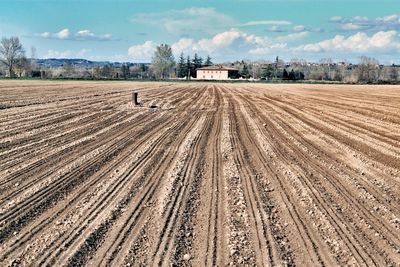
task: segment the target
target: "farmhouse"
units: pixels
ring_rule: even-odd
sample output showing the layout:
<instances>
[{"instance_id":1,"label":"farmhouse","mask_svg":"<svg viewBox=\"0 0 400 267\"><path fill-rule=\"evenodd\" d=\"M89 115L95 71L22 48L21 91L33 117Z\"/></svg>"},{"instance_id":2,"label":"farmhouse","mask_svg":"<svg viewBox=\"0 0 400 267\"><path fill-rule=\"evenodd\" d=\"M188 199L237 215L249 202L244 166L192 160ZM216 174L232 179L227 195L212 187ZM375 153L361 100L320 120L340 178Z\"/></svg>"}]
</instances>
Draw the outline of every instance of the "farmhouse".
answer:
<instances>
[{"instance_id":1,"label":"farmhouse","mask_svg":"<svg viewBox=\"0 0 400 267\"><path fill-rule=\"evenodd\" d=\"M234 68L231 68L220 65L216 65L214 66L210 66L197 69L197 79L214 80L221 80L234 79L238 78L238 70Z\"/></svg>"}]
</instances>

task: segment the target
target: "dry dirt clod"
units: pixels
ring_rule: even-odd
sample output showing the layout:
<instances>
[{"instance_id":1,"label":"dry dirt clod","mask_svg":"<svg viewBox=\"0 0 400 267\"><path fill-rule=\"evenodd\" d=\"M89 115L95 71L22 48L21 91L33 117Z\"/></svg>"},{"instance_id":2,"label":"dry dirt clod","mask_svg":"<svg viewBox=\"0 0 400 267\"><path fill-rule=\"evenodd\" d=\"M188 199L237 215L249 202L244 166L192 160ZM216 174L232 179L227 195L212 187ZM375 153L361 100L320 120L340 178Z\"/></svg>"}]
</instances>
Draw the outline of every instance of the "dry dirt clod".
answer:
<instances>
[{"instance_id":1,"label":"dry dirt clod","mask_svg":"<svg viewBox=\"0 0 400 267\"><path fill-rule=\"evenodd\" d=\"M189 254L184 254L183 258L185 261L189 261L191 259L191 255Z\"/></svg>"}]
</instances>

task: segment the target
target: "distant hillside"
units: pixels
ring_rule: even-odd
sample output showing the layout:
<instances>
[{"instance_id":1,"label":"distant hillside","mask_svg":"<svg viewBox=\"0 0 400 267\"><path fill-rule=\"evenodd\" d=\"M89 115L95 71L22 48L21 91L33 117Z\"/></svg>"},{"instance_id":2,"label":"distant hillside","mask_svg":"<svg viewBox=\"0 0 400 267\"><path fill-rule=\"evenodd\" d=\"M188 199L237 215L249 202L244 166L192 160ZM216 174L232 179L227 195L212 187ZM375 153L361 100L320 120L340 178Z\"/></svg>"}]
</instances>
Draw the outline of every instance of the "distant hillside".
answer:
<instances>
[{"instance_id":1,"label":"distant hillside","mask_svg":"<svg viewBox=\"0 0 400 267\"><path fill-rule=\"evenodd\" d=\"M61 67L65 65L72 65L78 67L90 68L97 67L102 67L107 65L109 66L120 67L124 64L128 65L129 66L134 66L142 64L149 65L148 63L140 63L120 62L98 61L92 61L84 59L70 59L64 58L62 59L50 58L48 59L37 59L36 63L40 66L52 68L57 68Z\"/></svg>"}]
</instances>

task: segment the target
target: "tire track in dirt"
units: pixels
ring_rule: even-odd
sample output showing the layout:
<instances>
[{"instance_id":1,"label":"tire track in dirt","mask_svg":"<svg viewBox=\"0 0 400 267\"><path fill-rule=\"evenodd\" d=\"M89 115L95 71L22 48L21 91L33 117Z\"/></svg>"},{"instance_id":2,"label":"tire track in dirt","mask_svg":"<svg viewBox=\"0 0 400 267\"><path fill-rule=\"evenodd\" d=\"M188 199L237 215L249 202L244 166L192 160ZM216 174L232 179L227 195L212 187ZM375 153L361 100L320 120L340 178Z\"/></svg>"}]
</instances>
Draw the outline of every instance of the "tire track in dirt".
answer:
<instances>
[{"instance_id":1,"label":"tire track in dirt","mask_svg":"<svg viewBox=\"0 0 400 267\"><path fill-rule=\"evenodd\" d=\"M373 265L395 267L400 260L400 167L397 163L399 149L400 97L396 86L370 86L306 85L169 83L2 81L0 85L0 126L5 129L0 135L0 262L15 266L170 266L296 266ZM131 90L140 92L141 107L131 107Z\"/></svg>"},{"instance_id":2,"label":"tire track in dirt","mask_svg":"<svg viewBox=\"0 0 400 267\"><path fill-rule=\"evenodd\" d=\"M157 121L153 122L157 125L158 125ZM143 132L149 131L147 130ZM190 101L186 101L189 102L190 104ZM203 92L198 92L201 93ZM168 123L167 121L166 123ZM160 127L161 127L161 126L160 125ZM150 133L149 132L149 134L150 134Z\"/></svg>"},{"instance_id":3,"label":"tire track in dirt","mask_svg":"<svg viewBox=\"0 0 400 267\"><path fill-rule=\"evenodd\" d=\"M129 210L133 209L132 213L130 212L126 214L130 216L128 217L124 216L126 221L120 224L125 226L121 228L112 229L112 232L119 233L114 235L110 233L111 236L116 236L116 239L109 243L105 246L100 247L98 252L96 254L100 255L100 257L95 257L98 259L104 259L95 264L105 264L107 265L114 264L114 261L121 261L124 259L119 256L121 250L124 246L122 245L128 241L125 239L135 239L136 235L132 234L132 231L137 234L138 231L146 221L146 217L148 216L147 212L143 212L143 207L131 206ZM146 191L150 190L154 193L144 199L144 203L153 203L155 200L155 195L160 185L159 177L155 172L166 172L162 170L168 166L164 163L159 166L155 166L151 167L155 173L153 176L153 174L149 175L149 180L146 184ZM186 130L182 132L184 133L193 127L193 123L198 123L199 116L195 120L190 123L189 127L185 126ZM160 162L170 162L174 158L173 155L175 155L176 151L171 155L166 154L166 156L169 160L165 159ZM181 136L186 138L186 133ZM144 207L148 206L147 204L143 204ZM126 233L131 233L131 237L130 236ZM181 139L178 143L182 143ZM137 230L133 230L135 226ZM173 141L177 143L177 140ZM133 201L136 203L138 201ZM148 205L152 206L151 204Z\"/></svg>"},{"instance_id":4,"label":"tire track in dirt","mask_svg":"<svg viewBox=\"0 0 400 267\"><path fill-rule=\"evenodd\" d=\"M211 136L205 154L209 155L205 160L205 170L200 193L200 200L198 211L196 218L196 223L193 229L193 247L190 253L192 259L191 264L195 266L213 266L218 265L222 266L228 263L225 251L227 251L227 233L223 220L219 219L225 217L226 204L225 182L223 178L222 167L221 144L222 118L224 109L221 91L216 85L209 89L211 94L216 96L212 104L216 109L210 112L215 113L215 122L213 123Z\"/></svg>"},{"instance_id":5,"label":"tire track in dirt","mask_svg":"<svg viewBox=\"0 0 400 267\"><path fill-rule=\"evenodd\" d=\"M348 226L355 224L359 220L363 221L367 218L371 218L369 220L368 228L374 225L375 220L381 221L377 226L376 225L376 229L382 228L382 226L387 230L378 234L379 235L383 235L394 233L390 238L396 238L388 244L396 249L396 245L398 238L396 233L390 228L392 227L386 228L388 227L380 219L380 217L375 216L372 214L362 206L359 205L358 202L354 202L351 198L352 192L344 189L346 186L340 184L343 183L339 180L335 180L332 184L338 192L347 191L347 195L344 195L344 199L347 199L351 203L348 207L354 207L354 206L358 207L357 210L359 210L361 214L359 218L352 220L350 218L353 213L347 214L347 220L349 220L349 223L343 223ZM367 244L374 243L378 241L370 241L376 238L376 232L372 232L368 238L364 233L363 238L366 239ZM325 170L319 167L319 172L324 173L328 172L329 174L329 169ZM385 252L381 251L382 252L369 252L368 254L376 253L380 255L381 254L385 255ZM362 228L356 228L355 232L362 232ZM327 189L323 189L322 196L328 196L324 191ZM335 201L331 198L327 202L331 203ZM333 173L328 175L327 177L334 177ZM326 154L323 158L327 159L329 158ZM344 214L347 212L343 210L340 212ZM291 136L297 136L293 133L290 133ZM358 237L354 236L356 240L359 239L357 234ZM366 249L369 246L363 245ZM307 147L312 148L312 144ZM312 166L318 170L313 164ZM343 196L339 198L343 200ZM337 186L337 184L341 185L340 187ZM360 178L359 181L363 181ZM385 236L384 239L388 239ZM357 174L358 175L362 176L363 175Z\"/></svg>"},{"instance_id":6,"label":"tire track in dirt","mask_svg":"<svg viewBox=\"0 0 400 267\"><path fill-rule=\"evenodd\" d=\"M153 122L157 125L157 121ZM144 132L146 132L145 130Z\"/></svg>"},{"instance_id":7,"label":"tire track in dirt","mask_svg":"<svg viewBox=\"0 0 400 267\"><path fill-rule=\"evenodd\" d=\"M286 142L281 142L284 143L290 143L290 141L284 141ZM282 134L278 135L280 134L276 134L279 136L284 136ZM294 133L291 133L291 135L294 135ZM268 125L270 125L269 122ZM324 171L322 170L321 170L322 172ZM268 120L263 120L266 121ZM347 225L348 225L348 224L347 223ZM356 239L357 239L357 238L356 237Z\"/></svg>"}]
</instances>

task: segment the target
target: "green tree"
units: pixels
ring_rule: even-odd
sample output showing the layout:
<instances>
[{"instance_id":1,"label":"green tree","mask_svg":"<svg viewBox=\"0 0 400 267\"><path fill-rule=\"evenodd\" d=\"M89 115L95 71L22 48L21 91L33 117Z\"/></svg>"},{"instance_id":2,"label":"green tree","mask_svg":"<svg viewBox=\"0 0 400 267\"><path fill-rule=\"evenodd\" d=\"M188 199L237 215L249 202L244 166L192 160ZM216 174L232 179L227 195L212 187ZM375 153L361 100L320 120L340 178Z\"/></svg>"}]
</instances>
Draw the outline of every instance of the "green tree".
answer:
<instances>
[{"instance_id":1,"label":"green tree","mask_svg":"<svg viewBox=\"0 0 400 267\"><path fill-rule=\"evenodd\" d=\"M195 77L197 76L196 71L197 69L202 67L203 59L200 57L198 57L197 53L195 53L193 61L193 76Z\"/></svg>"},{"instance_id":2,"label":"green tree","mask_svg":"<svg viewBox=\"0 0 400 267\"><path fill-rule=\"evenodd\" d=\"M141 72L146 72L148 70L148 66L147 68L146 65L142 63L140 64L140 68L139 68Z\"/></svg>"},{"instance_id":3,"label":"green tree","mask_svg":"<svg viewBox=\"0 0 400 267\"><path fill-rule=\"evenodd\" d=\"M244 63L241 73L240 73L242 77L246 78L246 79L250 78L249 70L248 67L246 63Z\"/></svg>"},{"instance_id":4,"label":"green tree","mask_svg":"<svg viewBox=\"0 0 400 267\"><path fill-rule=\"evenodd\" d=\"M272 64L267 64L262 70L262 76L266 78L267 80L271 80L274 76L276 71L275 66Z\"/></svg>"},{"instance_id":5,"label":"green tree","mask_svg":"<svg viewBox=\"0 0 400 267\"><path fill-rule=\"evenodd\" d=\"M284 80L288 80L289 79L289 75L286 69L284 69L282 75L282 79Z\"/></svg>"},{"instance_id":6,"label":"green tree","mask_svg":"<svg viewBox=\"0 0 400 267\"><path fill-rule=\"evenodd\" d=\"M183 77L187 76L188 71L187 70L187 66L185 60L184 54L182 53L181 53L178 64L177 69L177 74L179 78L183 78Z\"/></svg>"},{"instance_id":7,"label":"green tree","mask_svg":"<svg viewBox=\"0 0 400 267\"><path fill-rule=\"evenodd\" d=\"M123 64L121 67L121 74L122 78L126 79L129 78L130 74L130 70L128 65L127 64Z\"/></svg>"},{"instance_id":8,"label":"green tree","mask_svg":"<svg viewBox=\"0 0 400 267\"><path fill-rule=\"evenodd\" d=\"M190 79L191 78L194 71L193 70L192 64L191 63L190 56L187 56L186 64L187 78L189 81Z\"/></svg>"},{"instance_id":9,"label":"green tree","mask_svg":"<svg viewBox=\"0 0 400 267\"><path fill-rule=\"evenodd\" d=\"M204 64L204 66L209 66L213 65L212 60L211 62L211 57L208 55Z\"/></svg>"},{"instance_id":10,"label":"green tree","mask_svg":"<svg viewBox=\"0 0 400 267\"><path fill-rule=\"evenodd\" d=\"M283 74L283 70L285 65L285 62L283 60L279 59L279 56L277 56L275 62L274 66L275 68L274 78L280 78L280 74Z\"/></svg>"},{"instance_id":11,"label":"green tree","mask_svg":"<svg viewBox=\"0 0 400 267\"><path fill-rule=\"evenodd\" d=\"M296 80L296 75L293 69L289 72L288 79L291 80Z\"/></svg>"},{"instance_id":12,"label":"green tree","mask_svg":"<svg viewBox=\"0 0 400 267\"><path fill-rule=\"evenodd\" d=\"M171 47L167 44L160 44L162 45L158 46L156 50L152 59L152 67L154 70L156 75L162 79L166 78L171 70L175 65L175 61L173 56Z\"/></svg>"}]
</instances>

